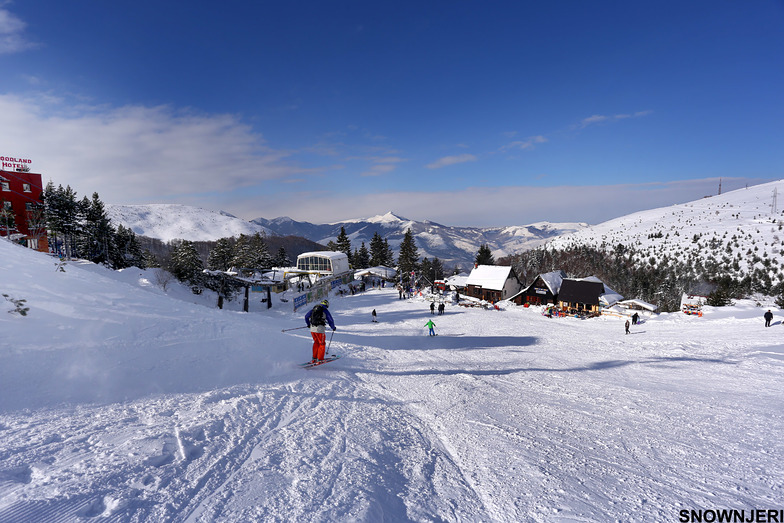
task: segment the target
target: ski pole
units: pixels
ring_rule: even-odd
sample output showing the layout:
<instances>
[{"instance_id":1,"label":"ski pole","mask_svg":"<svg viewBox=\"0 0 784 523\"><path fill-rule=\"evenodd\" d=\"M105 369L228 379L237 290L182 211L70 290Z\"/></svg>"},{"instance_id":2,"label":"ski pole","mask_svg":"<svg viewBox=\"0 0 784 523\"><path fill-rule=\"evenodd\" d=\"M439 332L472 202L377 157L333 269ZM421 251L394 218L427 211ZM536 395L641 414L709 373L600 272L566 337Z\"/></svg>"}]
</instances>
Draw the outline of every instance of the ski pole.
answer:
<instances>
[{"instance_id":1,"label":"ski pole","mask_svg":"<svg viewBox=\"0 0 784 523\"><path fill-rule=\"evenodd\" d=\"M309 328L308 326L305 326L301 327L286 329L282 329L282 332L286 332L296 330L304 329Z\"/></svg>"},{"instance_id":2,"label":"ski pole","mask_svg":"<svg viewBox=\"0 0 784 523\"><path fill-rule=\"evenodd\" d=\"M331 345L332 338L334 335L334 329L331 333L330 339L328 343L327 347L325 351L325 354L329 353L329 348Z\"/></svg>"}]
</instances>

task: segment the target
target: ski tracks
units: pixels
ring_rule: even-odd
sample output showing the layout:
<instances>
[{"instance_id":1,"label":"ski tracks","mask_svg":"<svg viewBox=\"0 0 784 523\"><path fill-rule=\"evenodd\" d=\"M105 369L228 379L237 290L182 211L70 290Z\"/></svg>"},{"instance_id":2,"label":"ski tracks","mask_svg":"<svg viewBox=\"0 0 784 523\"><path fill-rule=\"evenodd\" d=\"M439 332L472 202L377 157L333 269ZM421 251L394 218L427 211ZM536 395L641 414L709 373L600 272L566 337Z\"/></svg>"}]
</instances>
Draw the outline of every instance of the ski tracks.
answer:
<instances>
[{"instance_id":1,"label":"ski tracks","mask_svg":"<svg viewBox=\"0 0 784 523\"><path fill-rule=\"evenodd\" d=\"M434 446L417 420L398 406L371 394L356 383L332 376L301 381L290 385L285 393L280 394L272 416L259 424L243 445L251 449L233 459L233 464L223 473L211 472L213 481L191 500L188 516L176 519L184 521L323 521L327 520L366 521L387 519L423 521L466 519L478 513L477 501L469 489L451 480L456 476L454 464L440 449ZM223 478L220 486L215 478Z\"/></svg>"}]
</instances>

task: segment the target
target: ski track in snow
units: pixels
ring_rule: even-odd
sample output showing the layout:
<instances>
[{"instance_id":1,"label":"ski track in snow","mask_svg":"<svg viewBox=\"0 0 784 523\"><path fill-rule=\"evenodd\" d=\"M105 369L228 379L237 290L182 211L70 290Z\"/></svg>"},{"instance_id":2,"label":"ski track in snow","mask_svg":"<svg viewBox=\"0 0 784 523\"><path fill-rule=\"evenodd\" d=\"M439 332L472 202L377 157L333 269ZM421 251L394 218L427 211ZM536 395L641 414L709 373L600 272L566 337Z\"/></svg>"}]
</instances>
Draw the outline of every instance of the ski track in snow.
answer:
<instances>
[{"instance_id":1,"label":"ski track in snow","mask_svg":"<svg viewBox=\"0 0 784 523\"><path fill-rule=\"evenodd\" d=\"M280 326L301 325L301 314L282 308L244 315L193 305L133 307L144 295L116 296L119 312L107 312L105 321L79 324L91 311L34 306L30 318L53 313L74 333L93 327L93 335L77 334L49 347L4 347L0 407L0 521L193 522L277 521L675 521L681 508L776 509L784 502L783 350L781 327L762 329L761 309L750 305L728 313L709 309L701 319L677 314L662 315L624 333L622 320L547 319L533 309L481 310L448 305L446 315L432 317L423 299L399 300L393 289L332 300L337 327L331 347L342 359L307 371L296 367L311 351L307 330L279 333ZM106 294L91 299L96 310L107 309ZM439 336L429 337L423 323L432 318ZM380 324L369 323L371 309L378 309ZM137 320L115 327L125 312Z\"/></svg>"}]
</instances>

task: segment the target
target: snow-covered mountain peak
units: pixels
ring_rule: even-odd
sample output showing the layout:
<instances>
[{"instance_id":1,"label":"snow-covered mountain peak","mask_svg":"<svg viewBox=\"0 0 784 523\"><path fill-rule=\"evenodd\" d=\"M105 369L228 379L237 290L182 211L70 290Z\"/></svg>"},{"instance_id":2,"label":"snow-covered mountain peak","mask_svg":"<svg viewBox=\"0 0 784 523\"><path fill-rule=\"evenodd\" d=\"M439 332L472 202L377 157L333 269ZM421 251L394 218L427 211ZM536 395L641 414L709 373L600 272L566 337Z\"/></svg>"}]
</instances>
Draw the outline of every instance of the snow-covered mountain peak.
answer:
<instances>
[{"instance_id":1,"label":"snow-covered mountain peak","mask_svg":"<svg viewBox=\"0 0 784 523\"><path fill-rule=\"evenodd\" d=\"M409 222L410 220L399 216L390 211L382 215L377 215L367 219L363 220L369 223L384 224L394 224L396 225L402 222Z\"/></svg>"}]
</instances>

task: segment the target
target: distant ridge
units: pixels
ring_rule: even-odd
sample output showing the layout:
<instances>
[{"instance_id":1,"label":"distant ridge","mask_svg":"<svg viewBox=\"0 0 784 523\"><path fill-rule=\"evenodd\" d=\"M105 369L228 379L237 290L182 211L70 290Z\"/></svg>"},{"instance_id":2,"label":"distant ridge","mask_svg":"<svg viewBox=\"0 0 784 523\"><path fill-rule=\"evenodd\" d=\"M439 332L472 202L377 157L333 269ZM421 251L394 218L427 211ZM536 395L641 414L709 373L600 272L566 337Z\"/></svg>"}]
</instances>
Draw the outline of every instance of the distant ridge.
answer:
<instances>
[{"instance_id":1,"label":"distant ridge","mask_svg":"<svg viewBox=\"0 0 784 523\"><path fill-rule=\"evenodd\" d=\"M481 244L488 244L496 259L544 244L547 240L559 235L580 230L588 226L584 223L558 223L540 222L532 225L485 228L448 226L430 221L417 221L402 217L391 212L359 220L350 220L321 225L279 218L271 219L258 218L251 221L280 234L295 235L304 237L324 245L336 239L342 227L350 239L353 248L359 248L364 241L367 248L375 232L387 240L395 254L407 230L411 229L415 238L420 258L438 258L448 267L458 266L464 270L470 269Z\"/></svg>"},{"instance_id":2,"label":"distant ridge","mask_svg":"<svg viewBox=\"0 0 784 523\"><path fill-rule=\"evenodd\" d=\"M585 223L559 223L539 222L531 225L487 228L447 226L429 221L414 221L389 212L365 219L351 220L328 224L316 224L296 221L288 217L270 219L260 218L250 221L243 220L223 211L210 211L202 208L170 204L149 204L145 205L106 205L107 214L115 225L121 224L138 234L168 242L175 239L185 239L193 241L213 241L220 238L260 232L269 236L299 236L326 246L329 241L336 240L342 226L351 240L353 249L359 248L363 241L367 248L375 232L387 240L392 250L396 253L406 231L410 228L415 237L420 258L438 258L449 268L457 266L467 271L471 266L481 244L488 244L497 258L535 247L561 234L578 231L586 227Z\"/></svg>"}]
</instances>

